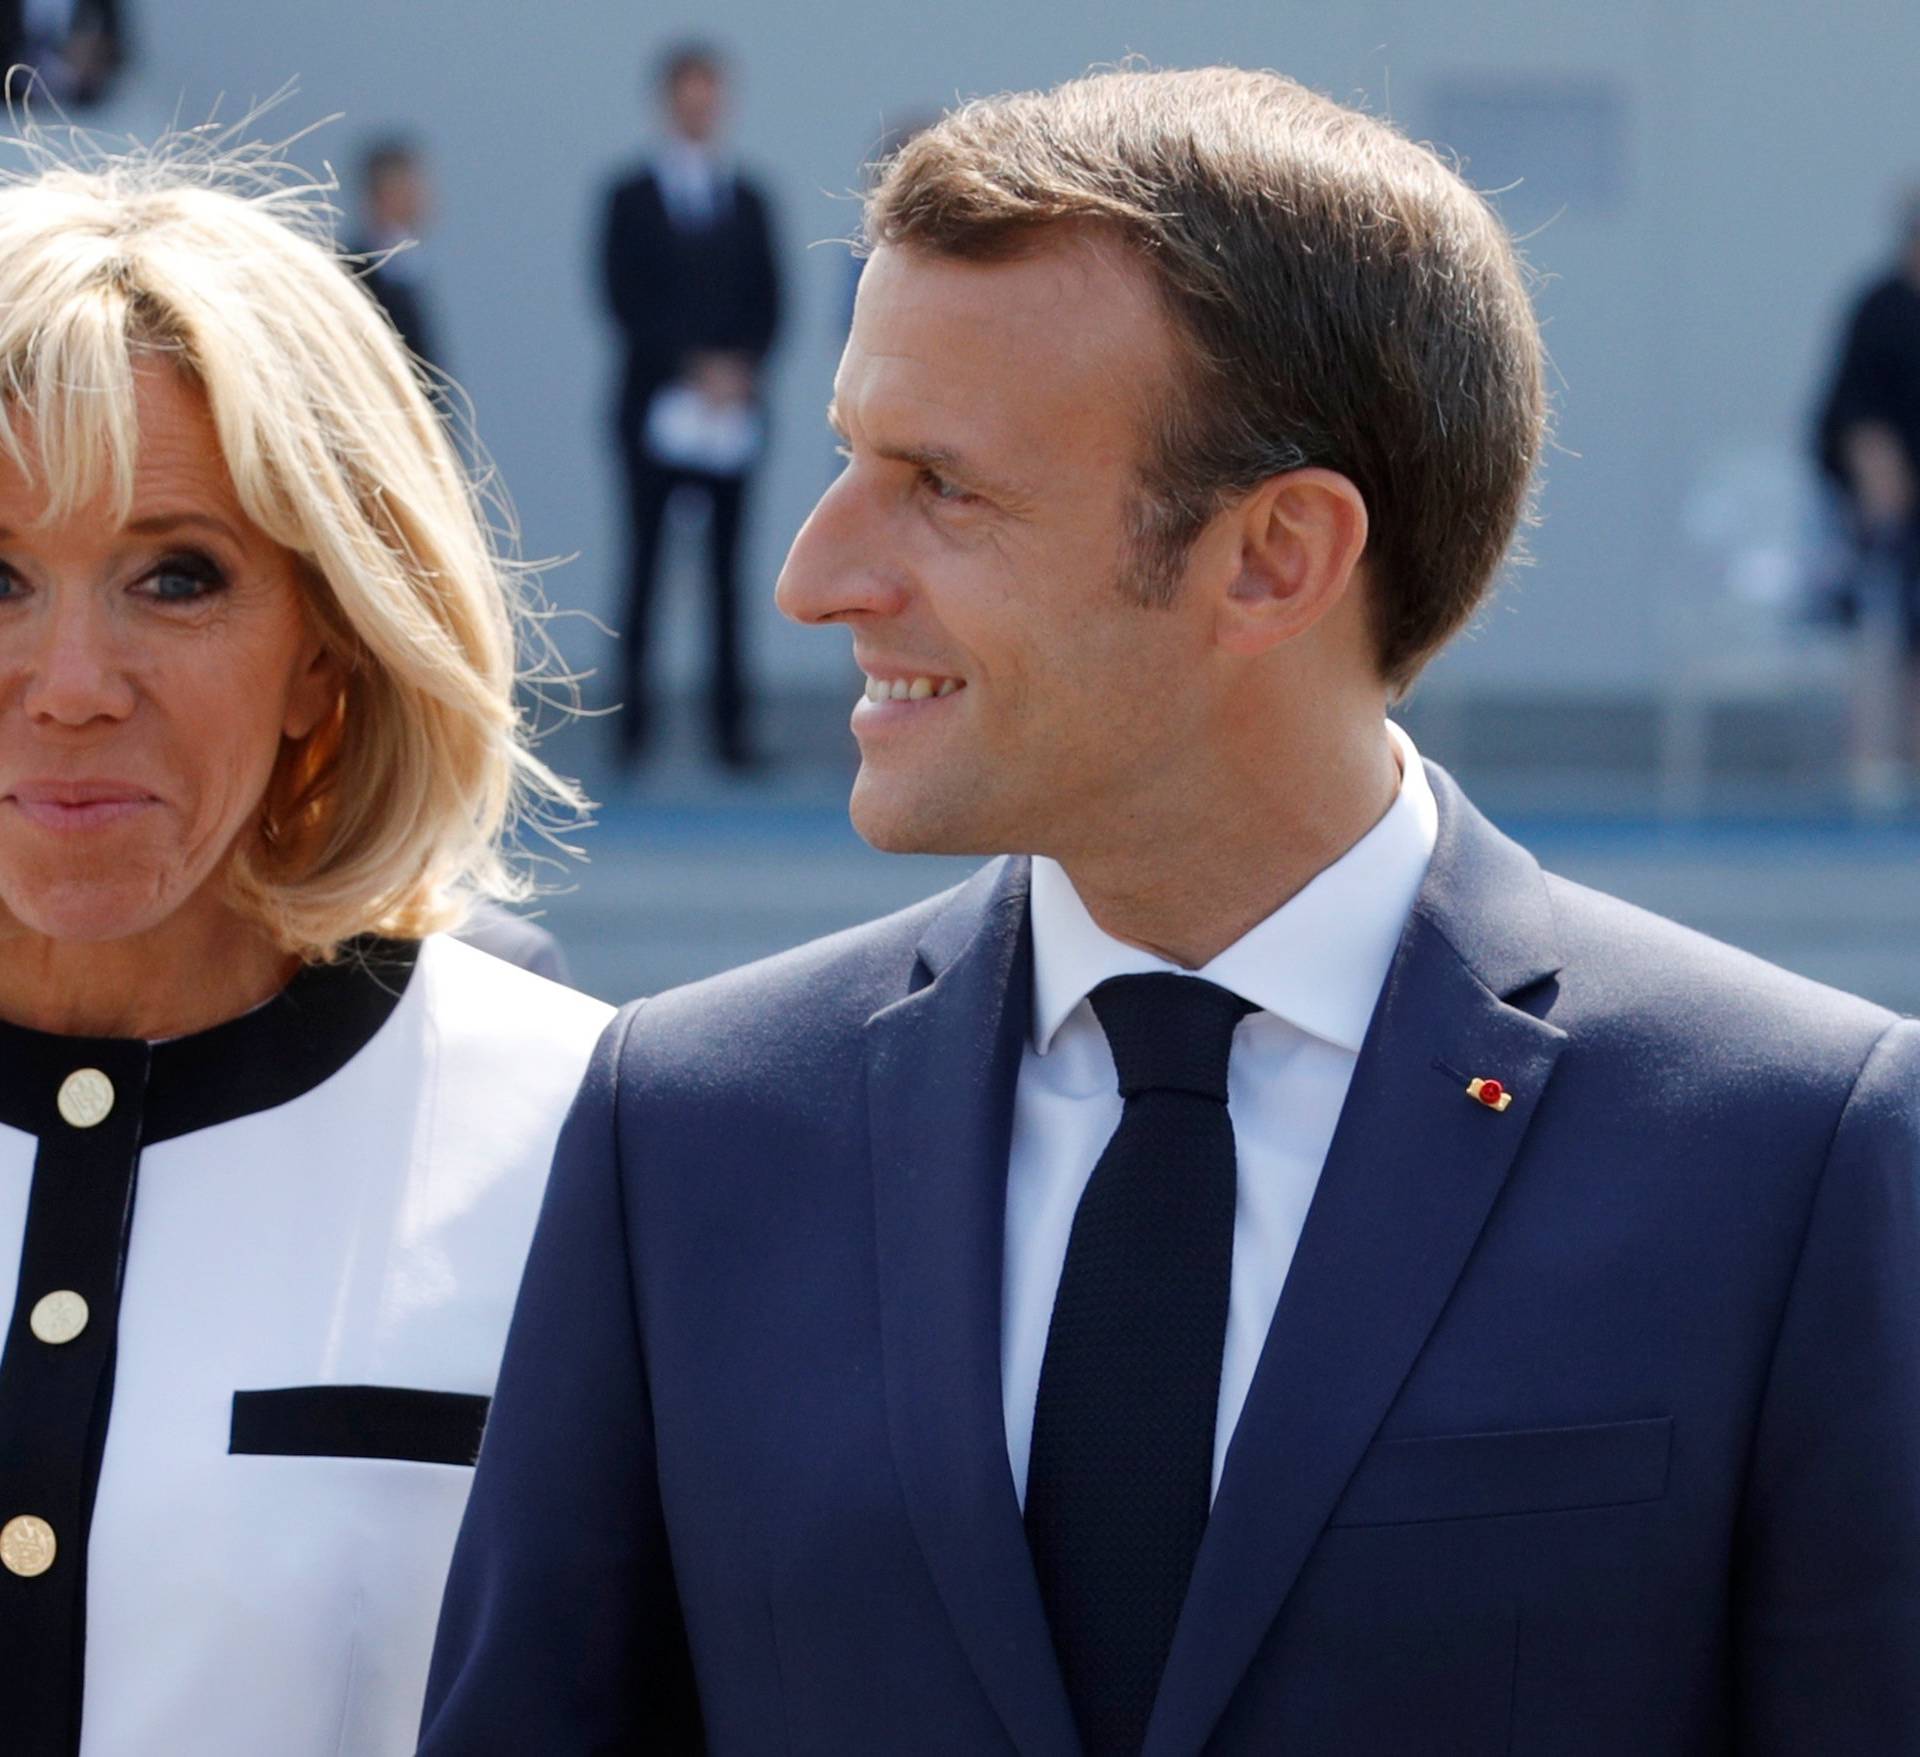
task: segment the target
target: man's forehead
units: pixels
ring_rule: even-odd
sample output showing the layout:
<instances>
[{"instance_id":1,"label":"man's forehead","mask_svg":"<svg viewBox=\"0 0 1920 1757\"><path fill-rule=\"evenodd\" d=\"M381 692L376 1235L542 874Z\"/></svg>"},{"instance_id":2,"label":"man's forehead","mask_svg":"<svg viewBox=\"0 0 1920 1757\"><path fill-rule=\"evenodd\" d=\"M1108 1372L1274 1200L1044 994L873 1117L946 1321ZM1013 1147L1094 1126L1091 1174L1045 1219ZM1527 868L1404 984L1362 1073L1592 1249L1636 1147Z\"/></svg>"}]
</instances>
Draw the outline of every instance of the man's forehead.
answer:
<instances>
[{"instance_id":1,"label":"man's forehead","mask_svg":"<svg viewBox=\"0 0 1920 1757\"><path fill-rule=\"evenodd\" d=\"M1129 331L1142 341L1147 331L1157 334L1162 320L1144 269L1113 243L1085 234L1062 233L1012 257L978 260L940 254L907 245L883 245L872 255L861 278L854 323L889 330L908 325L934 324L989 345L1010 332L1039 328L1057 344L1070 345L1091 323L1117 340Z\"/></svg>"},{"instance_id":2,"label":"man's forehead","mask_svg":"<svg viewBox=\"0 0 1920 1757\"><path fill-rule=\"evenodd\" d=\"M909 247L885 246L875 253L862 278L851 335L835 385L836 402L850 418L871 397L955 413L1003 408L1010 397L1029 410L1078 413L1090 403L1108 404L1121 392L1129 401L1169 358L1167 327L1144 272L1114 251L1071 238L1011 259L982 262L939 256Z\"/></svg>"}]
</instances>

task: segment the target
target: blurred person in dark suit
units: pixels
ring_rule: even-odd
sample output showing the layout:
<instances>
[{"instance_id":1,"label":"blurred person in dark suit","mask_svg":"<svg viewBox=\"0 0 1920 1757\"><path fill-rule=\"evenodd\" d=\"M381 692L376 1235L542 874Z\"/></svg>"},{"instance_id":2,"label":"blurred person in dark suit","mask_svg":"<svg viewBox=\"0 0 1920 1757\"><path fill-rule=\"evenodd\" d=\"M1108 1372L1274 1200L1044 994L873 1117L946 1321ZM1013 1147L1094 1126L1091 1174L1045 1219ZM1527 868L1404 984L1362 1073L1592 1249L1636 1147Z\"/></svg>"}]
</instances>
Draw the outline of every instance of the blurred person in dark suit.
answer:
<instances>
[{"instance_id":1,"label":"blurred person in dark suit","mask_svg":"<svg viewBox=\"0 0 1920 1757\"><path fill-rule=\"evenodd\" d=\"M376 140L363 155L359 188L361 232L351 254L369 264L358 275L361 285L384 311L401 339L416 357L444 371L446 363L415 247L433 220L433 191L421 148L411 140L394 134ZM473 907L456 937L498 958L553 981L572 986L571 972L563 948L551 931L489 900L480 900Z\"/></svg>"},{"instance_id":2,"label":"blurred person in dark suit","mask_svg":"<svg viewBox=\"0 0 1920 1757\"><path fill-rule=\"evenodd\" d=\"M121 0L0 0L0 47L5 67L29 67L48 97L66 108L88 108L104 100L125 58ZM24 91L24 81L10 80L10 90Z\"/></svg>"},{"instance_id":3,"label":"blurred person in dark suit","mask_svg":"<svg viewBox=\"0 0 1920 1757\"><path fill-rule=\"evenodd\" d=\"M1847 621L1869 620L1875 613L1898 628L1897 727L1866 734L1888 747L1867 754L1894 768L1886 782L1902 792L1909 779L1897 769L1920 770L1920 187L1903 199L1896 260L1858 296L1849 316L1817 428L1818 461L1842 500L1855 562L1840 586L1836 608Z\"/></svg>"},{"instance_id":4,"label":"blurred person in dark suit","mask_svg":"<svg viewBox=\"0 0 1920 1757\"><path fill-rule=\"evenodd\" d=\"M420 148L409 140L395 136L376 141L364 155L360 185L362 234L354 253L370 262L361 276L362 284L387 313L404 343L415 355L444 370L446 364L418 260L417 246L432 220L432 189Z\"/></svg>"},{"instance_id":5,"label":"blurred person in dark suit","mask_svg":"<svg viewBox=\"0 0 1920 1757\"><path fill-rule=\"evenodd\" d=\"M665 55L658 74L667 132L651 159L610 191L600 261L604 293L627 347L615 414L629 501L631 568L622 669L621 748L629 760L644 748L650 731L649 632L667 504L677 489L692 489L706 498L712 653L712 732L717 753L730 767L750 766L736 578L746 490L765 446L763 367L779 323L780 289L767 198L726 159L721 143L727 96L727 70L717 50L684 44Z\"/></svg>"}]
</instances>

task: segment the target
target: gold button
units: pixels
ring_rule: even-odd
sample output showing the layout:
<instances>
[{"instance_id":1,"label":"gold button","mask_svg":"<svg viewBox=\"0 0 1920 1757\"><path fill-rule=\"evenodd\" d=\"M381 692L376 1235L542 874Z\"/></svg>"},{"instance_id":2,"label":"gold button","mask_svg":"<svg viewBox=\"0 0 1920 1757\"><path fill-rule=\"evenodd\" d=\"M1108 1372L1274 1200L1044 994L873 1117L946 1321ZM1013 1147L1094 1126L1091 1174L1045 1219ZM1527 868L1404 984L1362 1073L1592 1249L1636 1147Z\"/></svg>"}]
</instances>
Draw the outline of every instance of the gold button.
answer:
<instances>
[{"instance_id":1,"label":"gold button","mask_svg":"<svg viewBox=\"0 0 1920 1757\"><path fill-rule=\"evenodd\" d=\"M32 1577L44 1574L53 1564L57 1549L55 1534L45 1521L33 1515L20 1515L9 1520L0 1530L0 1563L16 1576Z\"/></svg>"},{"instance_id":2,"label":"gold button","mask_svg":"<svg viewBox=\"0 0 1920 1757\"><path fill-rule=\"evenodd\" d=\"M114 1089L109 1077L98 1069L84 1068L71 1073L61 1084L57 1100L59 1112L66 1122L77 1129L91 1128L104 1121L111 1112L115 1099Z\"/></svg>"},{"instance_id":3,"label":"gold button","mask_svg":"<svg viewBox=\"0 0 1920 1757\"><path fill-rule=\"evenodd\" d=\"M89 1321L89 1308L83 1296L71 1290L60 1290L42 1297L31 1310L30 1327L34 1335L43 1342L56 1345L69 1343L83 1333Z\"/></svg>"}]
</instances>

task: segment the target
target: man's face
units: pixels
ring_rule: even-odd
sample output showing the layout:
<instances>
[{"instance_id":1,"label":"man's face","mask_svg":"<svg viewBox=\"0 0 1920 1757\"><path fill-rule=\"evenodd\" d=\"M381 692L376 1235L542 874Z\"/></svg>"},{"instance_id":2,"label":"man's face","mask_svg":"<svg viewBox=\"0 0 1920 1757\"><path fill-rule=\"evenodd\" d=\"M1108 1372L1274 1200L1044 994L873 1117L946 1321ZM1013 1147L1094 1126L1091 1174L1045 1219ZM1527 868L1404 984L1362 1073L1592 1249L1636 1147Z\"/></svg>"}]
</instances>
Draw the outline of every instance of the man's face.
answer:
<instances>
[{"instance_id":1,"label":"man's face","mask_svg":"<svg viewBox=\"0 0 1920 1757\"><path fill-rule=\"evenodd\" d=\"M702 66L684 68L675 76L668 90L668 108L673 129L681 138L696 145L708 144L718 133L724 107L724 91L718 71Z\"/></svg>"},{"instance_id":2,"label":"man's face","mask_svg":"<svg viewBox=\"0 0 1920 1757\"><path fill-rule=\"evenodd\" d=\"M781 609L801 622L845 622L869 686L852 719L862 759L850 806L856 827L875 846L898 851L1075 853L1141 821L1206 739L1216 695L1213 611L1198 594L1182 593L1171 608L1144 608L1128 586L1128 521L1148 413L1172 384L1172 335L1143 272L1111 248L1068 237L1011 262L972 264L889 246L868 263L836 385L834 415L849 461L796 538L777 589Z\"/></svg>"},{"instance_id":3,"label":"man's face","mask_svg":"<svg viewBox=\"0 0 1920 1757\"><path fill-rule=\"evenodd\" d=\"M374 180L370 193L370 204L375 222L388 229L419 236L430 225L431 205L428 184L424 171L418 164L408 161L389 166Z\"/></svg>"}]
</instances>

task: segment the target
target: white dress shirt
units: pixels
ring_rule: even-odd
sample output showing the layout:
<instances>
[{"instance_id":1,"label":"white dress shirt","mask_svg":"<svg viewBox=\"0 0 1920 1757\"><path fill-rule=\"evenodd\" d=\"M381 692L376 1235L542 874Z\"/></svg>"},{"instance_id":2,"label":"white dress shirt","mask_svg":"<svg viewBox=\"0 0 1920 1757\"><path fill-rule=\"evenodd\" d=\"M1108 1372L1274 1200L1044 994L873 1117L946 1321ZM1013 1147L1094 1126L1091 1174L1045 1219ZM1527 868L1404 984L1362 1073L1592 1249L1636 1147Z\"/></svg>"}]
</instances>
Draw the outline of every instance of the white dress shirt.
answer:
<instances>
[{"instance_id":1,"label":"white dress shirt","mask_svg":"<svg viewBox=\"0 0 1920 1757\"><path fill-rule=\"evenodd\" d=\"M1236 1138L1237 1196L1231 1286L1213 1453L1214 1491L1351 1082L1361 1045L1435 844L1438 812L1418 755L1403 731L1388 725L1402 771L1399 793L1381 820L1340 859L1196 974L1233 992L1257 1008L1236 1030L1229 1069L1229 1110ZM1108 977L1176 969L1151 953L1116 940L1097 926L1057 862L1034 859L1030 906L1034 951L1033 1021L1018 1076L1008 1182L1002 1324L1002 1376L1006 1433L1015 1487L1024 1503L1035 1404L1047 1335L1075 1210L1123 1110L1111 1051L1086 996Z\"/></svg>"},{"instance_id":2,"label":"white dress shirt","mask_svg":"<svg viewBox=\"0 0 1920 1757\"><path fill-rule=\"evenodd\" d=\"M663 141L655 158L654 169L671 222L680 230L699 230L720 217L728 182L712 155L699 146L674 136Z\"/></svg>"}]
</instances>

